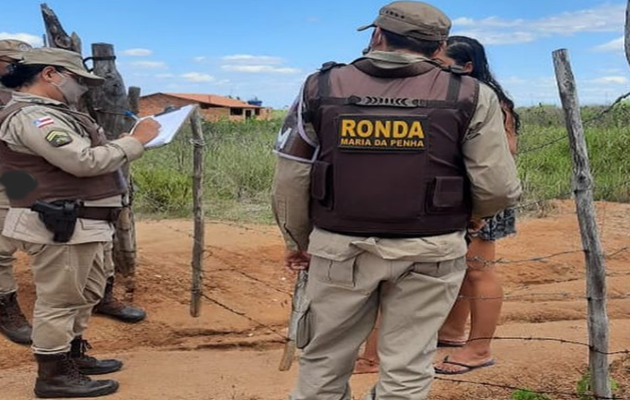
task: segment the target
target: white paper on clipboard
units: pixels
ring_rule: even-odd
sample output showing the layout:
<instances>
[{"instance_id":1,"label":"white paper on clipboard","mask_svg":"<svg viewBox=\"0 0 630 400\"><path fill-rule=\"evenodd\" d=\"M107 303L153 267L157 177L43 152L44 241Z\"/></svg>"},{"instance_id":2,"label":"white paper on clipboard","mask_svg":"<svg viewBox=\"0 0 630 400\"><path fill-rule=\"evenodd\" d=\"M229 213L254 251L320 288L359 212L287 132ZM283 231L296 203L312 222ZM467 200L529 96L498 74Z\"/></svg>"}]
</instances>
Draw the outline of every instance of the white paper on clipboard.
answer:
<instances>
[{"instance_id":1,"label":"white paper on clipboard","mask_svg":"<svg viewBox=\"0 0 630 400\"><path fill-rule=\"evenodd\" d=\"M132 136L135 128L140 121L151 118L157 121L161 126L158 135L150 142L144 145L145 148L156 148L170 143L188 120L196 105L187 105L169 112L148 116L139 119L139 120L131 131Z\"/></svg>"}]
</instances>

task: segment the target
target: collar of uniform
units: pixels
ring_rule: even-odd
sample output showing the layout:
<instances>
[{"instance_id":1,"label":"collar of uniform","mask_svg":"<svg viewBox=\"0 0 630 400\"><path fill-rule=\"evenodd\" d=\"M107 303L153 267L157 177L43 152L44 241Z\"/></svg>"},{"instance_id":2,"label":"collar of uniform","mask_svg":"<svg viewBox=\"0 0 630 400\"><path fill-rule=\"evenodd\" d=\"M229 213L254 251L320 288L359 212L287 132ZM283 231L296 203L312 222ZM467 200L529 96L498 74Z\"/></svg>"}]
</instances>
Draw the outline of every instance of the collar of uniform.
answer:
<instances>
[{"instance_id":1,"label":"collar of uniform","mask_svg":"<svg viewBox=\"0 0 630 400\"><path fill-rule=\"evenodd\" d=\"M372 60L378 62L382 63L386 65L389 64L395 67L399 67L401 64L406 65L422 61L425 61L429 59L421 55L395 51L389 51L373 50L364 56L364 57Z\"/></svg>"},{"instance_id":2,"label":"collar of uniform","mask_svg":"<svg viewBox=\"0 0 630 400\"><path fill-rule=\"evenodd\" d=\"M66 107L65 103L60 102L53 99L48 98L27 93L21 92L13 92L13 102L26 102L30 103L48 105L52 105Z\"/></svg>"}]
</instances>

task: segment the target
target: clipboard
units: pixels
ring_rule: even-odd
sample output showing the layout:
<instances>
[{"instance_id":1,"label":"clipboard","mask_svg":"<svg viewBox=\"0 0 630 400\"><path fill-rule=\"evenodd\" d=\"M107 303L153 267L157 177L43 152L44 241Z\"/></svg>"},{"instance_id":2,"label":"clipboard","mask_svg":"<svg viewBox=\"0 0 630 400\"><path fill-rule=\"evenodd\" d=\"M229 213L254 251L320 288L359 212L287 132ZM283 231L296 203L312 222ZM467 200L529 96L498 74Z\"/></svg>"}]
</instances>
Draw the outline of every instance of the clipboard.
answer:
<instances>
[{"instance_id":1,"label":"clipboard","mask_svg":"<svg viewBox=\"0 0 630 400\"><path fill-rule=\"evenodd\" d=\"M188 120L197 105L188 105L141 118L136 123L130 133L132 136L138 123L149 118L153 119L161 125L158 135L151 141L143 146L147 149L160 147L170 143Z\"/></svg>"}]
</instances>

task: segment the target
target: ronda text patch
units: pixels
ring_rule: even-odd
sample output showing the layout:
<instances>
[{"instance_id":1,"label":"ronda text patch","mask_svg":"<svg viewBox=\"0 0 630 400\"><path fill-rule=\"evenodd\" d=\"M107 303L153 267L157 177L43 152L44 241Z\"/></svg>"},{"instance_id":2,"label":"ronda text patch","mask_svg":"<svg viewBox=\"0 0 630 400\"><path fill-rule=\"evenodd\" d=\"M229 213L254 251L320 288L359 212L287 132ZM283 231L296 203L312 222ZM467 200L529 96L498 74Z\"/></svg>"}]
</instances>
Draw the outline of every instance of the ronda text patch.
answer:
<instances>
[{"instance_id":1,"label":"ronda text patch","mask_svg":"<svg viewBox=\"0 0 630 400\"><path fill-rule=\"evenodd\" d=\"M341 115L339 119L339 139L338 144L339 148L349 150L385 150L424 151L426 144L426 118L391 116L371 116Z\"/></svg>"}]
</instances>

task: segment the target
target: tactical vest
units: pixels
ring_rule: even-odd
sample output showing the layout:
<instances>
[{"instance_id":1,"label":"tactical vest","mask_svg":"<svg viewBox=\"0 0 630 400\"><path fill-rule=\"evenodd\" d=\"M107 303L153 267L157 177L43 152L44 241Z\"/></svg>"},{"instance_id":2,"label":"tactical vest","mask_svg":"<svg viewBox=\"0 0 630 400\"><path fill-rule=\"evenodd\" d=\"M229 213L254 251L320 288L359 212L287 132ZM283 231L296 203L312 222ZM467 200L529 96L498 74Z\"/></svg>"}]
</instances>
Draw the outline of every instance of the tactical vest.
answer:
<instances>
[{"instance_id":1,"label":"tactical vest","mask_svg":"<svg viewBox=\"0 0 630 400\"><path fill-rule=\"evenodd\" d=\"M37 187L23 199L10 199L11 207L31 207L37 200L49 202L59 200L97 200L123 194L126 190L124 179L119 171L93 177L76 177L51 164L42 157L18 152L11 149L4 141L0 141L0 160L3 172L20 171L25 171L31 174L37 181ZM92 118L85 114L61 107L46 105L68 115L76 124L77 132L83 130L88 133L91 141L91 148L106 144L107 140L102 130ZM15 103L0 111L0 126L23 108L33 106L33 103Z\"/></svg>"},{"instance_id":2,"label":"tactical vest","mask_svg":"<svg viewBox=\"0 0 630 400\"><path fill-rule=\"evenodd\" d=\"M315 226L325 230L348 235L386 237L418 237L439 235L464 230L471 216L471 195L462 152L462 143L476 108L479 88L475 79L443 69L429 62L421 62L392 69L380 69L370 59L360 59L349 65L327 65L307 81L305 118L313 124L319 139L319 154L312 168L311 193L311 217Z\"/></svg>"}]
</instances>

